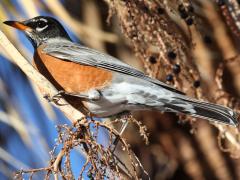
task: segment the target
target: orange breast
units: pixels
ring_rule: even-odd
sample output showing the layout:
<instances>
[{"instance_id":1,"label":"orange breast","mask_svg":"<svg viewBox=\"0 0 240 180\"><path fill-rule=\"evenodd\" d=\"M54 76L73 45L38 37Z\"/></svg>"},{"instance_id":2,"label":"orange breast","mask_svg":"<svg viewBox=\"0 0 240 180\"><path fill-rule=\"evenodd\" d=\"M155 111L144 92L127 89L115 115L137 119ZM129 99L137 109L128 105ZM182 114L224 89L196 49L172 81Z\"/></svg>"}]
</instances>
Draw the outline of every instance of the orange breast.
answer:
<instances>
[{"instance_id":1,"label":"orange breast","mask_svg":"<svg viewBox=\"0 0 240 180\"><path fill-rule=\"evenodd\" d=\"M41 48L38 48L34 55L34 65L38 70L42 74L59 90L63 89L67 92L76 93L80 92L84 92L94 88L100 89L106 86L111 82L112 78L112 73L106 70L94 67L82 65L72 62L60 60L51 56L45 54L41 52Z\"/></svg>"}]
</instances>

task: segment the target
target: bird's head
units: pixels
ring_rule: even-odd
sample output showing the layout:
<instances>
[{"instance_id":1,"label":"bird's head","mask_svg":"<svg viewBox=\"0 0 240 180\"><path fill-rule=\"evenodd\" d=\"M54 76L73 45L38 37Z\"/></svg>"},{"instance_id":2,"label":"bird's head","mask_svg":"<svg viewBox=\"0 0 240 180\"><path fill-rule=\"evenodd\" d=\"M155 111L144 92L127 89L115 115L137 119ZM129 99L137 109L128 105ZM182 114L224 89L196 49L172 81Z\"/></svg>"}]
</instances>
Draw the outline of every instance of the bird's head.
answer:
<instances>
[{"instance_id":1,"label":"bird's head","mask_svg":"<svg viewBox=\"0 0 240 180\"><path fill-rule=\"evenodd\" d=\"M31 19L24 21L21 22L17 21L5 21L4 23L15 28L20 30L23 31L30 40L34 47L37 47L43 43L51 39L65 39L70 40L69 36L61 24L55 19L51 17L45 16L38 16Z\"/></svg>"}]
</instances>

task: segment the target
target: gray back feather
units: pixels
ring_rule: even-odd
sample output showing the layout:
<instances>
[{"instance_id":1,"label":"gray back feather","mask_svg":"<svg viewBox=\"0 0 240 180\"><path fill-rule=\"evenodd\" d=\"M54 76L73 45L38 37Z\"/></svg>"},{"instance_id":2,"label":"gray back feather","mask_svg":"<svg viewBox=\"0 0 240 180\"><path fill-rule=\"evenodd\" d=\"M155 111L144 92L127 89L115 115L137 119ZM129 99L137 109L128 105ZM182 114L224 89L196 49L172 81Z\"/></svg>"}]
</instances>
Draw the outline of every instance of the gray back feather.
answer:
<instances>
[{"instance_id":1,"label":"gray back feather","mask_svg":"<svg viewBox=\"0 0 240 180\"><path fill-rule=\"evenodd\" d=\"M120 73L132 76L143 79L147 81L151 82L171 91L181 94L183 94L183 93L166 84L155 79L149 77L140 71L125 63L124 63L117 59L113 57L108 55L89 48L72 42L70 41L58 42L53 42L47 44L47 45L43 50L43 52L51 56L53 56L59 58L63 60L70 61L84 65L92 66L101 68Z\"/></svg>"}]
</instances>

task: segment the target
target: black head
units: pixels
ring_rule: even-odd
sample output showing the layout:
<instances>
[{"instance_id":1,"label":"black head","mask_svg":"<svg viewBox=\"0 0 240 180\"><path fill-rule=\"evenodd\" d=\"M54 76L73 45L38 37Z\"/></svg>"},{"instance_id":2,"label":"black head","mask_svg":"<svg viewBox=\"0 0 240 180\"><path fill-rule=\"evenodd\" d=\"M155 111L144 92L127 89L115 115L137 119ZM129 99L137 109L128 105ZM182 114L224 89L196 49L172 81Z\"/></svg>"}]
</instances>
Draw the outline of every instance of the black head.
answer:
<instances>
[{"instance_id":1,"label":"black head","mask_svg":"<svg viewBox=\"0 0 240 180\"><path fill-rule=\"evenodd\" d=\"M24 21L20 22L16 21L5 21L4 23L11 26L23 31L24 31L26 35L30 40L34 47L37 47L43 43L50 39L54 39L59 38L70 40L69 36L61 24L55 19L51 17L45 16L37 16L37 17Z\"/></svg>"}]
</instances>

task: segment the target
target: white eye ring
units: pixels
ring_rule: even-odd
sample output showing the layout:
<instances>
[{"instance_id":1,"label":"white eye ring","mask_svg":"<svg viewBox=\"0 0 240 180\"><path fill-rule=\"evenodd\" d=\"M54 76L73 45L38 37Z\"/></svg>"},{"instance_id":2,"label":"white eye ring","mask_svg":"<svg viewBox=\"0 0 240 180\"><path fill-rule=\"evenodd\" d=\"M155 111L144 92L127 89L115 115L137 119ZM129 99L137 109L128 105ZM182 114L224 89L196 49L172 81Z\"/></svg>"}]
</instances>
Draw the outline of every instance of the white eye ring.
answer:
<instances>
[{"instance_id":1,"label":"white eye ring","mask_svg":"<svg viewBox=\"0 0 240 180\"><path fill-rule=\"evenodd\" d=\"M47 25L48 20L47 19L42 18L38 20L38 22L35 22L40 25L40 27L37 26L36 30L39 32L43 31L45 29L49 26ZM43 25L46 24L44 27L41 27ZM40 24L39 23L40 23ZM41 23L42 23L42 24ZM41 24L41 25L40 24Z\"/></svg>"},{"instance_id":2,"label":"white eye ring","mask_svg":"<svg viewBox=\"0 0 240 180\"><path fill-rule=\"evenodd\" d=\"M39 33L40 32L47 28L49 26L47 25L41 28L37 27L36 29Z\"/></svg>"}]
</instances>

